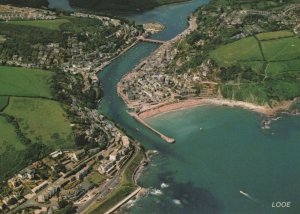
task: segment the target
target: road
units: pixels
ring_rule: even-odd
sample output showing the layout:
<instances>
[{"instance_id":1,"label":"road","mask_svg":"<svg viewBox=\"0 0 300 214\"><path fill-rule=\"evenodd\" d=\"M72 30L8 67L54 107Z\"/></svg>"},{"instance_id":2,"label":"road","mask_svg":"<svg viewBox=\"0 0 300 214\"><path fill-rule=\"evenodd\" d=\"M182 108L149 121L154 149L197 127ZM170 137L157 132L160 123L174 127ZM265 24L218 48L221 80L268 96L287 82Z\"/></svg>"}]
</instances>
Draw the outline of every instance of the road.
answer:
<instances>
[{"instance_id":1,"label":"road","mask_svg":"<svg viewBox=\"0 0 300 214\"><path fill-rule=\"evenodd\" d=\"M97 203L97 201L102 199L108 195L111 191L115 190L120 183L125 170L132 161L133 160L134 160L138 153L137 151L139 150L138 146L135 145L135 151L131 158L130 159L119 173L115 174L109 181L102 185L98 188L95 190L90 191L93 192L91 193L96 192L96 195L94 196L91 195L92 198L86 202L82 205L76 205L78 206L77 213L86 213L87 210L95 204Z\"/></svg>"},{"instance_id":2,"label":"road","mask_svg":"<svg viewBox=\"0 0 300 214\"><path fill-rule=\"evenodd\" d=\"M49 180L49 185L47 186L30 199L25 202L19 206L9 212L10 213L14 213L27 207L33 206L42 207L42 206L51 207L51 204L42 204L37 202L37 200L38 196L43 194L46 193L49 187L57 186L60 187L62 183L67 180L62 177L61 177L52 183ZM100 154L102 154L103 151L100 152L95 154L90 157L79 162L77 165L78 166L81 164L89 162L91 160L96 157ZM69 179L72 177L74 177L75 176L70 176Z\"/></svg>"},{"instance_id":3,"label":"road","mask_svg":"<svg viewBox=\"0 0 300 214\"><path fill-rule=\"evenodd\" d=\"M78 206L77 213L84 213L98 200L100 200L105 197L114 189L118 186L120 182L120 178L119 175L116 174L114 177L104 184L88 193L91 198L91 199L86 202L82 205L76 205ZM92 195L95 194L95 196Z\"/></svg>"}]
</instances>

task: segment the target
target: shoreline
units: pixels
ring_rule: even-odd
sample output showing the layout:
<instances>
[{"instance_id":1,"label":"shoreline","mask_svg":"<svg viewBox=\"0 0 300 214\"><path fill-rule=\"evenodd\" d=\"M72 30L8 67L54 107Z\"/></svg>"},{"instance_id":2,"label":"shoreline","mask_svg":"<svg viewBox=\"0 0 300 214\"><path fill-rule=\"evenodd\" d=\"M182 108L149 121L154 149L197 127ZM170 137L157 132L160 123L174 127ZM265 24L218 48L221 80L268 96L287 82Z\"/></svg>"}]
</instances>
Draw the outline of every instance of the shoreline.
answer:
<instances>
[{"instance_id":1,"label":"shoreline","mask_svg":"<svg viewBox=\"0 0 300 214\"><path fill-rule=\"evenodd\" d=\"M275 116L280 112L288 110L294 102L294 100L288 101L283 101L277 104L273 107L266 105L260 105L248 102L242 101L233 100L222 98L189 98L185 100L164 101L164 102L154 105L148 105L138 100L130 101L127 96L128 95L123 93L123 87L120 81L117 85L117 90L118 94L123 100L126 104L129 109L140 109L140 111L135 113L134 118L142 122L141 123L146 123L145 119L158 116L165 113L197 107L207 105L224 106L233 107L237 107L252 111L269 117ZM192 32L197 28L196 18L192 15L188 18L189 27L173 38L167 41L153 52L151 55L144 59L138 64L136 65L134 69L127 73L122 77L122 80L125 80L139 77L139 69L149 62L149 59L156 56L161 50L167 49L171 47L171 45L185 37Z\"/></svg>"},{"instance_id":2,"label":"shoreline","mask_svg":"<svg viewBox=\"0 0 300 214\"><path fill-rule=\"evenodd\" d=\"M151 118L159 116L166 113L198 107L207 105L222 106L233 107L237 107L252 111L270 117L274 116L281 111L288 110L291 105L292 105L293 101L289 101L283 102L277 106L273 108L267 106L263 106L250 103L247 102L231 100L220 98L201 99L193 98L194 99L189 99L177 102L168 102L151 107L142 111L137 114L141 120L145 120Z\"/></svg>"},{"instance_id":3,"label":"shoreline","mask_svg":"<svg viewBox=\"0 0 300 214\"><path fill-rule=\"evenodd\" d=\"M129 113L132 117L144 126L152 131L156 134L162 139L168 143L173 144L171 143L175 143L175 139L167 136L163 134L159 131L154 128L148 124L147 124L143 118L139 117L139 115L135 113Z\"/></svg>"},{"instance_id":4,"label":"shoreline","mask_svg":"<svg viewBox=\"0 0 300 214\"><path fill-rule=\"evenodd\" d=\"M95 68L94 69L95 74L98 74L99 73L112 63L112 62L121 56L135 46L140 42L137 38L135 41L128 46L124 48L112 58L109 60L103 63L99 66ZM97 78L99 82L99 78L97 76Z\"/></svg>"}]
</instances>

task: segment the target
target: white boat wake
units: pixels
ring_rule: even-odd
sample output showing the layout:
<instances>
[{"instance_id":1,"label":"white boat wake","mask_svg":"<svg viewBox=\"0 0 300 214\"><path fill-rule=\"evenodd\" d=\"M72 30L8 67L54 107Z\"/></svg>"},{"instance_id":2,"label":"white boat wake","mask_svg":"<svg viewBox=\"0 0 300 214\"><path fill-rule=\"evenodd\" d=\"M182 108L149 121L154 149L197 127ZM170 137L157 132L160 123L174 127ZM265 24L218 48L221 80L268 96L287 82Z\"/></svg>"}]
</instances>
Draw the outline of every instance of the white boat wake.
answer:
<instances>
[{"instance_id":1,"label":"white boat wake","mask_svg":"<svg viewBox=\"0 0 300 214\"><path fill-rule=\"evenodd\" d=\"M181 206L182 205L180 200L176 199L173 199L173 203L179 206Z\"/></svg>"},{"instance_id":2,"label":"white boat wake","mask_svg":"<svg viewBox=\"0 0 300 214\"><path fill-rule=\"evenodd\" d=\"M239 193L251 200L257 203L258 203L260 202L256 199L252 197L252 196L245 192L240 190L239 192L241 192Z\"/></svg>"}]
</instances>

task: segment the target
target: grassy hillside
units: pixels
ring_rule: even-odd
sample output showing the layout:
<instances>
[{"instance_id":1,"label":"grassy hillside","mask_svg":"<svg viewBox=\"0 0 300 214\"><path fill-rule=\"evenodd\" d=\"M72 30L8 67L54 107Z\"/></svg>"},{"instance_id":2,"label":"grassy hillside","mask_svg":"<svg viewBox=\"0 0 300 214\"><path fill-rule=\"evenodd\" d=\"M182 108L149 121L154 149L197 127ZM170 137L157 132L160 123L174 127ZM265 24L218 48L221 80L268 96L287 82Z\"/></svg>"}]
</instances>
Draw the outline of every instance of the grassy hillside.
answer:
<instances>
[{"instance_id":1,"label":"grassy hillside","mask_svg":"<svg viewBox=\"0 0 300 214\"><path fill-rule=\"evenodd\" d=\"M219 85L219 90L225 98L251 102L261 104L267 104L274 106L282 101L291 100L300 96L300 69L299 64L300 48L300 43L298 26L299 14L299 8L293 3L300 3L300 0L288 0L284 1L274 0L265 1L253 0L211 0L208 4L201 7L194 13L197 19L198 26L196 30L186 37L188 38L175 45L177 53L168 70L170 72L183 73L190 71L200 74L202 81L213 81ZM204 83L201 87L207 87ZM215 89L209 85L211 90ZM212 95L217 96L216 92Z\"/></svg>"},{"instance_id":2,"label":"grassy hillside","mask_svg":"<svg viewBox=\"0 0 300 214\"><path fill-rule=\"evenodd\" d=\"M0 35L0 44L5 42L5 40L6 40L4 36Z\"/></svg>"},{"instance_id":3,"label":"grassy hillside","mask_svg":"<svg viewBox=\"0 0 300 214\"><path fill-rule=\"evenodd\" d=\"M34 160L36 160L50 151L56 148L69 148L74 146L74 138L70 123L60 103L52 100L51 87L52 80L54 73L45 70L21 68L0 66L0 112L0 143L0 179L4 179L6 176L10 175Z\"/></svg>"},{"instance_id":4,"label":"grassy hillside","mask_svg":"<svg viewBox=\"0 0 300 214\"><path fill-rule=\"evenodd\" d=\"M259 61L263 60L263 57L261 51L260 52L258 41L253 37L249 37L229 44L227 45L221 46L217 49L213 51L210 53L210 57L214 59L221 66L229 66L241 61Z\"/></svg>"},{"instance_id":5,"label":"grassy hillside","mask_svg":"<svg viewBox=\"0 0 300 214\"><path fill-rule=\"evenodd\" d=\"M57 19L53 20L37 20L19 21L10 21L6 23L11 24L12 24L28 26L38 27L42 28L46 28L52 30L59 30L59 27L64 23L69 22L69 20L65 19Z\"/></svg>"},{"instance_id":6,"label":"grassy hillside","mask_svg":"<svg viewBox=\"0 0 300 214\"><path fill-rule=\"evenodd\" d=\"M14 67L0 66L0 95L22 96L37 97L43 97L50 98L52 97L51 92L50 86L53 74L52 72L36 69L31 69Z\"/></svg>"},{"instance_id":7,"label":"grassy hillside","mask_svg":"<svg viewBox=\"0 0 300 214\"><path fill-rule=\"evenodd\" d=\"M300 74L300 39L296 36L291 37L292 33L287 31L280 31L278 32L269 32L256 35L261 40L256 40L252 37L246 38L220 47L210 53L210 57L221 67L221 78L223 82L222 90L224 97L258 103L265 103L272 99L277 100L288 100L300 96L300 82L299 78ZM258 62L260 66L253 68ZM259 55L261 58L254 58ZM249 43L250 39L253 42ZM256 46L252 44L257 43Z\"/></svg>"},{"instance_id":8,"label":"grassy hillside","mask_svg":"<svg viewBox=\"0 0 300 214\"><path fill-rule=\"evenodd\" d=\"M270 61L289 60L294 59L299 57L300 53L300 39L295 37L290 37L292 38L286 38L274 40L271 40L262 42L262 45L263 51L267 60Z\"/></svg>"},{"instance_id":9,"label":"grassy hillside","mask_svg":"<svg viewBox=\"0 0 300 214\"><path fill-rule=\"evenodd\" d=\"M20 167L20 166L22 162L22 156L20 156L20 153L24 152L25 148L26 148L24 144L22 144L15 131L15 127L11 124L7 122L6 118L2 116L0 116L0 137L1 135L0 142L0 179L3 179L4 177Z\"/></svg>"},{"instance_id":10,"label":"grassy hillside","mask_svg":"<svg viewBox=\"0 0 300 214\"><path fill-rule=\"evenodd\" d=\"M25 135L28 138L34 143L43 143L51 147L60 148L67 147L71 147L74 140L72 134L72 130L69 122L64 111L58 102L50 100L45 99L31 98L23 98L11 97L10 102L4 112L9 115L14 116L17 120L21 130Z\"/></svg>"},{"instance_id":11,"label":"grassy hillside","mask_svg":"<svg viewBox=\"0 0 300 214\"><path fill-rule=\"evenodd\" d=\"M98 11L120 11L125 12L138 11L142 11L166 4L174 3L188 1L186 0L88 0L90 1L82 0L70 0L70 2L71 6L79 8L83 8Z\"/></svg>"},{"instance_id":12,"label":"grassy hillside","mask_svg":"<svg viewBox=\"0 0 300 214\"><path fill-rule=\"evenodd\" d=\"M9 99L8 96L0 96L0 112L3 111L3 110L8 104Z\"/></svg>"},{"instance_id":13,"label":"grassy hillside","mask_svg":"<svg viewBox=\"0 0 300 214\"><path fill-rule=\"evenodd\" d=\"M256 35L257 38L262 41L265 40L277 39L281 38L292 37L295 35L291 32L286 30L282 31L272 32L261 33Z\"/></svg>"},{"instance_id":14,"label":"grassy hillside","mask_svg":"<svg viewBox=\"0 0 300 214\"><path fill-rule=\"evenodd\" d=\"M26 148L25 147L20 141L18 138L17 133L16 135L14 126L7 122L6 118L2 116L0 116L0 137L1 135L0 144L0 153L6 152L5 151L6 149L11 146L18 150L22 150Z\"/></svg>"}]
</instances>

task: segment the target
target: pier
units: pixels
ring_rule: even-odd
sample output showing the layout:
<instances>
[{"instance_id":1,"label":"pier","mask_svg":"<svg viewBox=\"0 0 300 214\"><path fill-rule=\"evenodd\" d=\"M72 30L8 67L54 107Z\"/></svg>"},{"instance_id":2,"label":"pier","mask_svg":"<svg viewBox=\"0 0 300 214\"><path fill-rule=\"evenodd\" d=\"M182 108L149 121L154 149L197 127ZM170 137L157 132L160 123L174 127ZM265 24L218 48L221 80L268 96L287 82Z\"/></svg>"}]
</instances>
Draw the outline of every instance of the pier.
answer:
<instances>
[{"instance_id":1,"label":"pier","mask_svg":"<svg viewBox=\"0 0 300 214\"><path fill-rule=\"evenodd\" d=\"M139 122L143 125L148 128L152 131L156 133L158 135L164 140L168 143L173 144L171 143L175 143L175 139L173 138L169 138L171 137L166 136L150 126L135 113L128 113L133 117Z\"/></svg>"}]
</instances>

